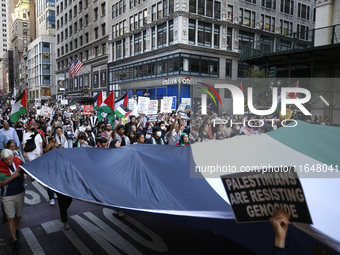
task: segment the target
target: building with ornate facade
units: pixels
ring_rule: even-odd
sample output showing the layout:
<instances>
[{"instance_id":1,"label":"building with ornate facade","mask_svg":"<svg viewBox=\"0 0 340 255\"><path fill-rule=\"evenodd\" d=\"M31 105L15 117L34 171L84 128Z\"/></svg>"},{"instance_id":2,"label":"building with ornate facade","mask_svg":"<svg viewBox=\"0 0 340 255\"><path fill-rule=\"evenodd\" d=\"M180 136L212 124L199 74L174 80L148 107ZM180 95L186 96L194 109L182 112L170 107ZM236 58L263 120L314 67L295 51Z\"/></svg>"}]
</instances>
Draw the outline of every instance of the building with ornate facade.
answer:
<instances>
[{"instance_id":1,"label":"building with ornate facade","mask_svg":"<svg viewBox=\"0 0 340 255\"><path fill-rule=\"evenodd\" d=\"M182 98L193 98L193 108L197 107L200 102L201 91L194 85L200 82L210 85L228 83L238 85L240 81L245 75L248 66L243 64L239 61L242 45L260 40L265 41L264 47L285 47L293 38L293 32L299 31L301 42L307 41L309 37L308 30L314 27L315 13L315 2L304 0L299 1L287 0L247 0L235 1L197 0L130 0L121 0L111 4L110 22L111 34L109 41L109 54L108 58L109 78L109 90L115 89L119 91L128 90L130 94L136 96L147 95L154 99L160 99L164 96L175 96L177 104L181 102ZM230 111L232 102L229 94L220 88L219 92L224 105L215 110L224 111Z\"/></svg>"},{"instance_id":2,"label":"building with ornate facade","mask_svg":"<svg viewBox=\"0 0 340 255\"><path fill-rule=\"evenodd\" d=\"M108 10L108 0L56 0L56 75L57 83L63 86L58 88L58 93L69 97L69 98L92 97L92 93L101 89L106 92L107 88L107 44L109 35L108 18L109 14ZM84 65L73 79L69 79L69 61L74 62L76 56ZM102 83L98 87L99 75ZM66 90L62 90L64 85Z\"/></svg>"}]
</instances>

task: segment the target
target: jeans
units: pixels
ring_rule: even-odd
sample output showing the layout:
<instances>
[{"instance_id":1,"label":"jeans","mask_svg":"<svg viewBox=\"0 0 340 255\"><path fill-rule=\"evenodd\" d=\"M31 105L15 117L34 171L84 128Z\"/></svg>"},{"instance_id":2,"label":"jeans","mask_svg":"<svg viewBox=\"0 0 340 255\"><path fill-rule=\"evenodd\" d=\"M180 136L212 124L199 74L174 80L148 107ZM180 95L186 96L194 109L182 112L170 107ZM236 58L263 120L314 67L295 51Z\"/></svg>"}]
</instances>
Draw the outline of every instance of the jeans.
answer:
<instances>
[{"instance_id":1,"label":"jeans","mask_svg":"<svg viewBox=\"0 0 340 255\"><path fill-rule=\"evenodd\" d=\"M54 199L54 191L48 188L47 187L47 191L49 198L49 200Z\"/></svg>"}]
</instances>

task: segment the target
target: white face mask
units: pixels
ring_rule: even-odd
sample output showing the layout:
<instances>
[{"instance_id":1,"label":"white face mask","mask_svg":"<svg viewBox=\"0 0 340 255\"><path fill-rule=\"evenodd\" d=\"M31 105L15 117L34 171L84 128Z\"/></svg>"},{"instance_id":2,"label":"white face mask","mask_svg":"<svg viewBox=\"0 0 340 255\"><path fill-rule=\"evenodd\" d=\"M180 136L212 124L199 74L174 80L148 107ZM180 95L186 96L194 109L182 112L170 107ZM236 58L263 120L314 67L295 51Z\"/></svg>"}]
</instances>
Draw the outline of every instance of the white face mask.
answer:
<instances>
[{"instance_id":1,"label":"white face mask","mask_svg":"<svg viewBox=\"0 0 340 255\"><path fill-rule=\"evenodd\" d=\"M236 129L239 130L240 130L240 126L236 126Z\"/></svg>"},{"instance_id":2,"label":"white face mask","mask_svg":"<svg viewBox=\"0 0 340 255\"><path fill-rule=\"evenodd\" d=\"M152 136L150 134L146 134L145 139L148 139Z\"/></svg>"},{"instance_id":3,"label":"white face mask","mask_svg":"<svg viewBox=\"0 0 340 255\"><path fill-rule=\"evenodd\" d=\"M156 133L158 137L161 137L162 133L161 131L157 131L157 133Z\"/></svg>"},{"instance_id":4,"label":"white face mask","mask_svg":"<svg viewBox=\"0 0 340 255\"><path fill-rule=\"evenodd\" d=\"M162 126L161 129L164 130L165 130L165 126Z\"/></svg>"}]
</instances>

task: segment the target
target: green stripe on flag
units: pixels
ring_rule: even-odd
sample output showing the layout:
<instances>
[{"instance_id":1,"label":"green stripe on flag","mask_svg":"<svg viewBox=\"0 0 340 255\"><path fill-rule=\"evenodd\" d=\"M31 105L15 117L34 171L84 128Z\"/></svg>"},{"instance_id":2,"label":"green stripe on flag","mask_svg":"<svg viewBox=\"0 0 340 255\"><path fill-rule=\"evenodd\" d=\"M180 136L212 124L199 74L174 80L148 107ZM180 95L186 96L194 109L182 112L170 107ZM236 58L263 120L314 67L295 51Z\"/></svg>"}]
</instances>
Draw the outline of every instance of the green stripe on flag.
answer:
<instances>
[{"instance_id":1,"label":"green stripe on flag","mask_svg":"<svg viewBox=\"0 0 340 255\"><path fill-rule=\"evenodd\" d=\"M298 122L297 126L293 127L283 127L275 131L267 133L266 134L274 139L291 148L299 152L328 165L333 165L333 170L335 165L340 165L340 158L339 154L340 142L340 127L336 127L312 124L307 123L302 121L296 121ZM282 155L283 158L286 155Z\"/></svg>"},{"instance_id":2,"label":"green stripe on flag","mask_svg":"<svg viewBox=\"0 0 340 255\"><path fill-rule=\"evenodd\" d=\"M6 179L10 177L11 176L1 173L0 174L0 181L6 180Z\"/></svg>"}]
</instances>

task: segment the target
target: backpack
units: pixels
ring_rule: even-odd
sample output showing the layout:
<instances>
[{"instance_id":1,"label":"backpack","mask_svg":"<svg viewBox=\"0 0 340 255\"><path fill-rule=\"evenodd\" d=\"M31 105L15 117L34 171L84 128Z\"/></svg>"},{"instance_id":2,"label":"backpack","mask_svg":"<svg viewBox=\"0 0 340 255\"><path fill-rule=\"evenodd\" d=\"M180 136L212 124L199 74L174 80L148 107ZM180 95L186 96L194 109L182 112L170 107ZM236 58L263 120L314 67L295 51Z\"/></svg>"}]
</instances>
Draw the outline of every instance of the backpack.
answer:
<instances>
[{"instance_id":1,"label":"backpack","mask_svg":"<svg viewBox=\"0 0 340 255\"><path fill-rule=\"evenodd\" d=\"M31 152L35 150L36 149L35 138L38 133L39 132L34 132L33 136L32 134L30 138L31 139L28 139L25 145L24 151L27 152Z\"/></svg>"}]
</instances>

